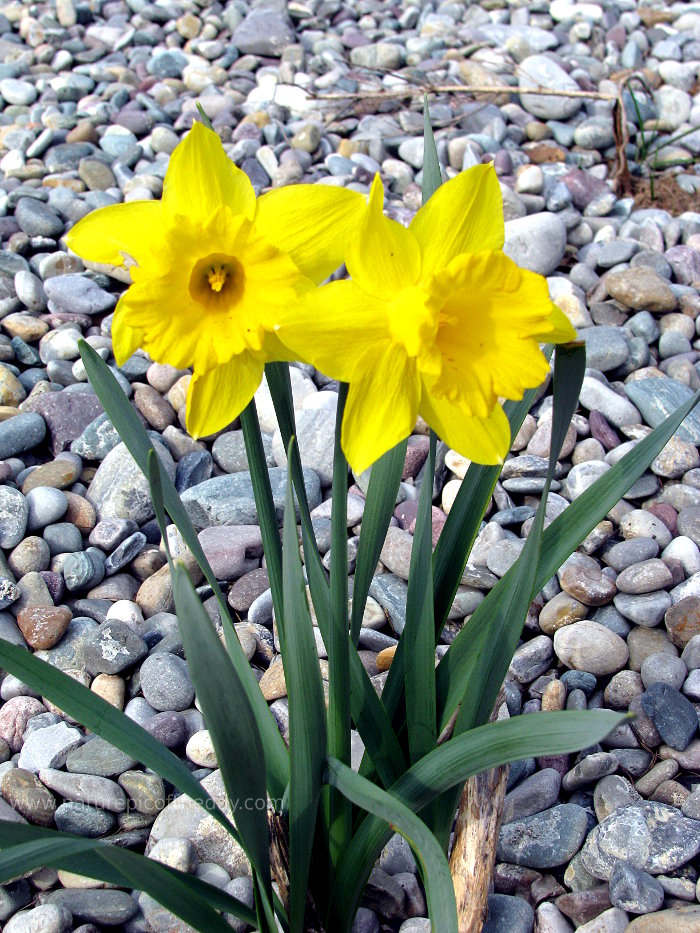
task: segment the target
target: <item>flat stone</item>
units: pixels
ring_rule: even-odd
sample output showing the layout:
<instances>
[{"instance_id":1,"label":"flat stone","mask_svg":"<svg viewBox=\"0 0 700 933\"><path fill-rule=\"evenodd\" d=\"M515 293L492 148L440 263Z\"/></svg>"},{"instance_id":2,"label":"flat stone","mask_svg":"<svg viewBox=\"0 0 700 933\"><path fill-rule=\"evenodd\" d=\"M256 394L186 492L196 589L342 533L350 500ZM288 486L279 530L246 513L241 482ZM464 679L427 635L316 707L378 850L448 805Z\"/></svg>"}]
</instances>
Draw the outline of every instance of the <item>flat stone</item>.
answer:
<instances>
[{"instance_id":1,"label":"flat stone","mask_svg":"<svg viewBox=\"0 0 700 933\"><path fill-rule=\"evenodd\" d=\"M505 825L500 829L497 859L537 869L550 868L566 864L579 849L588 829L588 820L584 809L574 804L563 804L531 816Z\"/></svg>"},{"instance_id":2,"label":"flat stone","mask_svg":"<svg viewBox=\"0 0 700 933\"><path fill-rule=\"evenodd\" d=\"M258 523L258 519L249 472L244 471L228 475L215 477L185 491L182 495L182 500L197 531L212 525L250 525ZM282 521L286 491L287 470L271 467L269 471L278 523ZM321 502L320 480L313 471L304 468L304 482L310 509L314 508ZM297 520L299 515L297 506Z\"/></svg>"},{"instance_id":3,"label":"flat stone","mask_svg":"<svg viewBox=\"0 0 700 933\"><path fill-rule=\"evenodd\" d=\"M680 811L674 807L659 803L648 801L618 809L605 820L593 828L583 847L582 858L586 869L597 878L608 880L616 860L622 859L651 874L666 873L684 865L700 851L700 824L681 815Z\"/></svg>"},{"instance_id":4,"label":"flat stone","mask_svg":"<svg viewBox=\"0 0 700 933\"><path fill-rule=\"evenodd\" d=\"M55 815L56 826L59 830L83 837L94 838L105 835L113 828L116 822L115 816L107 810L100 809L78 802L69 801L61 804L57 809Z\"/></svg>"},{"instance_id":5,"label":"flat stone","mask_svg":"<svg viewBox=\"0 0 700 933\"><path fill-rule=\"evenodd\" d=\"M2 485L0 489L0 548L11 549L17 546L23 539L27 526L29 511L29 506L25 497L20 491L11 487Z\"/></svg>"},{"instance_id":6,"label":"flat stone","mask_svg":"<svg viewBox=\"0 0 700 933\"><path fill-rule=\"evenodd\" d=\"M566 229L560 218L554 213L537 213L506 222L504 252L518 265L531 271L547 276L556 270L564 254L566 246Z\"/></svg>"},{"instance_id":7,"label":"flat stone","mask_svg":"<svg viewBox=\"0 0 700 933\"><path fill-rule=\"evenodd\" d=\"M61 310L79 314L99 314L110 310L116 305L116 297L98 286L95 282L80 273L76 275L58 275L46 280L44 286L49 302Z\"/></svg>"},{"instance_id":8,"label":"flat stone","mask_svg":"<svg viewBox=\"0 0 700 933\"><path fill-rule=\"evenodd\" d=\"M677 305L677 300L668 282L651 269L647 267L637 266L637 268L608 273L605 278L605 284L609 295L626 306L635 310L643 310L660 313L674 311Z\"/></svg>"},{"instance_id":9,"label":"flat stone","mask_svg":"<svg viewBox=\"0 0 700 933\"><path fill-rule=\"evenodd\" d=\"M505 799L501 821L502 826L554 807L557 802L561 785L561 775L555 769L545 768L528 777L507 794Z\"/></svg>"},{"instance_id":10,"label":"flat stone","mask_svg":"<svg viewBox=\"0 0 700 933\"><path fill-rule=\"evenodd\" d=\"M21 748L18 766L36 774L43 768L58 768L62 766L71 752L79 748L84 738L76 728L70 728L64 721L32 732L27 736Z\"/></svg>"},{"instance_id":11,"label":"flat stone","mask_svg":"<svg viewBox=\"0 0 700 933\"><path fill-rule=\"evenodd\" d=\"M110 674L117 674L131 667L148 654L148 644L135 633L129 625L118 620L112 620L105 623L85 638L84 653L86 670L93 676L101 673Z\"/></svg>"},{"instance_id":12,"label":"flat stone","mask_svg":"<svg viewBox=\"0 0 700 933\"><path fill-rule=\"evenodd\" d=\"M689 905L655 912L649 915L634 918L629 925L624 933L696 933L700 924L700 905Z\"/></svg>"},{"instance_id":13,"label":"flat stone","mask_svg":"<svg viewBox=\"0 0 700 933\"><path fill-rule=\"evenodd\" d=\"M538 87L563 91L580 89L576 83L553 59L541 54L527 56L518 67L519 87L525 89ZM520 93L521 105L526 111L541 119L567 120L579 111L581 104L580 98L554 97L532 94Z\"/></svg>"},{"instance_id":14,"label":"flat stone","mask_svg":"<svg viewBox=\"0 0 700 933\"><path fill-rule=\"evenodd\" d=\"M649 378L627 383L624 388L629 398L637 407L648 425L655 427L662 423L667 417L692 396L693 392L688 386L674 379L666 378ZM695 409L686 418L676 432L680 438L694 445L700 444L700 415Z\"/></svg>"},{"instance_id":15,"label":"flat stone","mask_svg":"<svg viewBox=\"0 0 700 933\"><path fill-rule=\"evenodd\" d=\"M97 735L80 747L69 753L65 761L66 769L71 772L108 777L112 777L132 768L136 764L135 760Z\"/></svg>"},{"instance_id":16,"label":"flat stone","mask_svg":"<svg viewBox=\"0 0 700 933\"><path fill-rule=\"evenodd\" d=\"M486 920L482 929L482 933L532 933L535 918L533 908L524 900L518 897L499 894L488 894L488 910Z\"/></svg>"},{"instance_id":17,"label":"flat stone","mask_svg":"<svg viewBox=\"0 0 700 933\"><path fill-rule=\"evenodd\" d=\"M4 799L23 817L29 822L41 826L49 826L53 824L56 802L53 796L33 773L21 767L16 767L6 772L2 777L0 788Z\"/></svg>"},{"instance_id":18,"label":"flat stone","mask_svg":"<svg viewBox=\"0 0 700 933\"><path fill-rule=\"evenodd\" d=\"M46 424L41 416L32 412L19 414L0 422L0 461L20 455L41 443L46 433Z\"/></svg>"},{"instance_id":19,"label":"flat stone","mask_svg":"<svg viewBox=\"0 0 700 933\"><path fill-rule=\"evenodd\" d=\"M36 606L23 608L17 615L17 623L28 645L36 650L44 650L52 648L58 643L65 633L72 619L72 612L67 606L40 607Z\"/></svg>"},{"instance_id":20,"label":"flat stone","mask_svg":"<svg viewBox=\"0 0 700 933\"><path fill-rule=\"evenodd\" d=\"M650 685L641 699L642 708L652 721L666 744L680 751L688 747L698 728L698 716L689 700L677 690L665 683L656 682Z\"/></svg>"},{"instance_id":21,"label":"flat stone","mask_svg":"<svg viewBox=\"0 0 700 933\"><path fill-rule=\"evenodd\" d=\"M96 925L117 926L130 920L138 910L138 905L128 892L106 889L62 889L37 895L40 903L66 907L75 919Z\"/></svg>"}]
</instances>

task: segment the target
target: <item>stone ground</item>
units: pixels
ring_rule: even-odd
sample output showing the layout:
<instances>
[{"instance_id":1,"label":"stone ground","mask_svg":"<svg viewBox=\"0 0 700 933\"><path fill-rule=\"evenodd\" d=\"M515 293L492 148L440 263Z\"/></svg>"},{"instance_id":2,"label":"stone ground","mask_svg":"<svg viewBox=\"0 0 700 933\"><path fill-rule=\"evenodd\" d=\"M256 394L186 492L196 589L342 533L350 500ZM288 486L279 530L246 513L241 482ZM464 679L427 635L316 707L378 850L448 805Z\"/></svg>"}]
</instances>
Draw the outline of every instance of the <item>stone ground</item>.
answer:
<instances>
[{"instance_id":1,"label":"stone ground","mask_svg":"<svg viewBox=\"0 0 700 933\"><path fill-rule=\"evenodd\" d=\"M83 335L111 365L111 315L126 278L115 269L88 267L65 249L64 232L101 205L160 197L169 156L203 104L230 155L260 190L304 180L367 191L376 171L384 178L389 215L407 223L419 205L423 155L421 97L424 87L497 86L491 94L441 91L431 94L431 117L445 174L492 160L502 185L508 255L541 274L586 343L589 365L548 504L549 519L557 515L699 386L700 195L700 4L689 2L486 0L482 3L307 0L283 3L104 0L15 3L0 8L0 636L36 652L122 709L183 758L216 798L224 793L205 723L194 702L147 488L87 382L76 344ZM581 755L522 761L511 768L486 933L700 931L700 736L700 415L694 413L638 482L535 599L505 685L508 714L605 707L635 712L635 720ZM91 736L10 674L0 681L0 816L122 842L247 898L252 895L243 857L193 804L97 736ZM147 426L200 531L200 539L237 617L239 636L283 733L288 732L286 689L272 626L271 601L239 424L197 443L183 429L188 374L135 354L115 375ZM545 389L513 445L451 613L439 654L520 552L543 486L552 402ZM44 869L0 889L0 919L7 933L122 930L128 933L182 929L146 895L103 887L67 872ZM405 596L417 492L428 447L424 424L410 438L399 502L372 587L360 640L361 656L378 689L405 619ZM306 366L292 369L298 432L320 551L329 558L330 472L336 386ZM425 903L409 849L396 836L383 853L354 926L357 933L428 931ZM448 513L467 467L462 457L442 447L439 452L435 531ZM284 453L266 385L256 395L274 487L282 485ZM349 501L350 551L362 518L366 477L359 476ZM526 93L534 88L587 92L578 98ZM614 135L612 110L619 94L624 132ZM644 171L654 163L660 173L652 190Z\"/></svg>"}]
</instances>

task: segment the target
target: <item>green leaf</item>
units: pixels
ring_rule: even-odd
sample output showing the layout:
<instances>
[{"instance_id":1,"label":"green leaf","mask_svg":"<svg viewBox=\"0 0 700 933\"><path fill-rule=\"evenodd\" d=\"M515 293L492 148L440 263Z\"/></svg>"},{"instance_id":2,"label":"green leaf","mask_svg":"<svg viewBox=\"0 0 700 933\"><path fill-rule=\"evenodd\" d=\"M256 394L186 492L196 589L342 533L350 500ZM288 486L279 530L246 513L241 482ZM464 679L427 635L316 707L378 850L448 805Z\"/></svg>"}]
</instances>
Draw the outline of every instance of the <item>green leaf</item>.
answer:
<instances>
[{"instance_id":1,"label":"green leaf","mask_svg":"<svg viewBox=\"0 0 700 933\"><path fill-rule=\"evenodd\" d=\"M447 860L436 839L425 824L407 807L393 795L382 790L333 758L328 759L328 781L354 803L389 825L389 830L396 830L409 842L419 864L425 889L429 915L433 928L444 933L457 932L457 913L453 885Z\"/></svg>"},{"instance_id":2,"label":"green leaf","mask_svg":"<svg viewBox=\"0 0 700 933\"><path fill-rule=\"evenodd\" d=\"M348 388L347 384L341 383L339 388L335 432L331 519L330 614L330 634L328 648L329 682L328 731L328 753L346 765L350 765L351 753L350 679L349 672L348 586L347 505L348 467L341 445L341 428ZM331 872L350 841L352 823L351 807L343 795L331 790L328 803L328 840Z\"/></svg>"},{"instance_id":3,"label":"green leaf","mask_svg":"<svg viewBox=\"0 0 700 933\"><path fill-rule=\"evenodd\" d=\"M372 466L361 525L354 579L351 631L353 643L357 644L370 585L378 563L388 527L396 505L396 499L405 460L407 440L400 443L386 453Z\"/></svg>"},{"instance_id":4,"label":"green leaf","mask_svg":"<svg viewBox=\"0 0 700 933\"><path fill-rule=\"evenodd\" d=\"M240 417L258 517L274 609L276 618L280 618L283 612L282 551L277 518L255 402L254 398L242 412Z\"/></svg>"},{"instance_id":5,"label":"green leaf","mask_svg":"<svg viewBox=\"0 0 700 933\"><path fill-rule=\"evenodd\" d=\"M173 573L173 586L182 640L188 664L200 707L205 718L229 800L234 811L236 826L242 843L271 901L271 885L268 840L266 771L264 751L253 712L242 684L184 568L176 564Z\"/></svg>"},{"instance_id":6,"label":"green leaf","mask_svg":"<svg viewBox=\"0 0 700 933\"><path fill-rule=\"evenodd\" d=\"M408 738L411 761L415 762L434 748L437 740L435 686L435 628L433 610L432 547L432 494L435 464L436 436L431 432L428 462L421 486L409 572L405 627L401 637L411 648L405 655L405 689Z\"/></svg>"},{"instance_id":7,"label":"green leaf","mask_svg":"<svg viewBox=\"0 0 700 933\"><path fill-rule=\"evenodd\" d=\"M281 797L284 791L288 769L287 750L278 728L237 639L226 601L204 553L188 514L171 480L164 471L160 471L164 505L179 531L185 543L202 569L218 603L229 653L255 714L264 744L269 785L272 796ZM79 345L80 353L89 379L111 422L144 475L148 475L148 452L154 449L143 426L108 366L87 342L80 340Z\"/></svg>"},{"instance_id":8,"label":"green leaf","mask_svg":"<svg viewBox=\"0 0 700 933\"><path fill-rule=\"evenodd\" d=\"M444 525L433 556L436 632L437 637L445 624L470 552L479 530L480 524L501 470L501 466L484 466L472 463L469 467ZM508 401L503 406L511 427L511 438L515 438L539 391L539 387L527 391L521 401ZM553 348L550 344L543 351L546 358L550 359Z\"/></svg>"},{"instance_id":9,"label":"green leaf","mask_svg":"<svg viewBox=\"0 0 700 933\"><path fill-rule=\"evenodd\" d=\"M225 933L231 929L217 910L228 911L253 926L256 922L255 913L242 901L195 877L102 840L79 838L57 831L14 822L0 821L0 883L5 883L38 868L49 867L70 871L123 887L144 891L183 920L204 933L210 930Z\"/></svg>"},{"instance_id":10,"label":"green leaf","mask_svg":"<svg viewBox=\"0 0 700 933\"><path fill-rule=\"evenodd\" d=\"M53 666L37 658L29 652L0 638L0 666L40 695L44 696L67 714L171 783L206 809L236 840L240 841L235 829L213 799L192 775L179 758L136 723L98 695Z\"/></svg>"},{"instance_id":11,"label":"green leaf","mask_svg":"<svg viewBox=\"0 0 700 933\"><path fill-rule=\"evenodd\" d=\"M476 774L506 763L524 758L573 752L599 742L629 717L606 710L553 712L535 716L522 716L485 725L453 738L437 748L413 765L388 791L414 812L418 812L437 797ZM349 933L364 886L382 848L392 834L383 820L370 815L359 827L341 864L331 901L332 929L338 933Z\"/></svg>"},{"instance_id":12,"label":"green leaf","mask_svg":"<svg viewBox=\"0 0 700 933\"><path fill-rule=\"evenodd\" d=\"M422 201L424 205L442 183L442 176L436 148L435 140L430 121L428 101L427 95L424 95L424 150L422 196Z\"/></svg>"},{"instance_id":13,"label":"green leaf","mask_svg":"<svg viewBox=\"0 0 700 933\"><path fill-rule=\"evenodd\" d=\"M581 495L574 500L551 524L544 532L540 558L532 594L533 598L581 542L619 501L630 487L642 474L667 443L687 416L700 401L699 391L640 442Z\"/></svg>"},{"instance_id":14,"label":"green leaf","mask_svg":"<svg viewBox=\"0 0 700 933\"><path fill-rule=\"evenodd\" d=\"M383 782L388 785L405 769L402 751L382 704L361 661L354 645L349 649L351 714L373 763ZM330 597L328 583L320 559L312 526L297 445L295 444L289 463L294 487L299 505L305 561L312 601L315 609L318 626L327 650L330 640ZM284 444L287 449L294 434L294 414L291 399L291 388L287 364L271 363L265 369Z\"/></svg>"},{"instance_id":15,"label":"green leaf","mask_svg":"<svg viewBox=\"0 0 700 933\"><path fill-rule=\"evenodd\" d=\"M553 423L550 461L545 485L536 517L519 558L467 621L438 666L437 687L440 730L444 729L457 706L461 704L455 731L461 731L483 723L488 719L518 642L529 605L536 575L548 492L559 450L577 403L585 366L585 351L581 346L557 347L555 362Z\"/></svg>"},{"instance_id":16,"label":"green leaf","mask_svg":"<svg viewBox=\"0 0 700 933\"><path fill-rule=\"evenodd\" d=\"M283 657L289 706L290 752L289 826L290 896L289 915L291 931L303 931L310 863L326 755L326 711L317 650L306 595L299 550L291 476L288 476L283 531L284 621L286 652ZM293 438L288 453L288 470L291 474Z\"/></svg>"}]
</instances>

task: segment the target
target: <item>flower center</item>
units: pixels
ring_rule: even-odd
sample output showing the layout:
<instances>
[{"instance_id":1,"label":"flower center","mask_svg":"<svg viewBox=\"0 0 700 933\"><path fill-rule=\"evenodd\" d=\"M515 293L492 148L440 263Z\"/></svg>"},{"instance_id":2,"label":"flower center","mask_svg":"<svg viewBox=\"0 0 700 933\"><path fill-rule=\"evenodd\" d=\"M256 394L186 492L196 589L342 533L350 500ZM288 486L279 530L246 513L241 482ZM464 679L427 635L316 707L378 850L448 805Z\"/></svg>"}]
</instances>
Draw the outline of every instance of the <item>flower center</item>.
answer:
<instances>
[{"instance_id":1,"label":"flower center","mask_svg":"<svg viewBox=\"0 0 700 933\"><path fill-rule=\"evenodd\" d=\"M190 276L189 289L192 298L209 310L220 310L229 309L241 299L245 284L245 274L242 264L233 256L216 253L200 259L195 265Z\"/></svg>"}]
</instances>

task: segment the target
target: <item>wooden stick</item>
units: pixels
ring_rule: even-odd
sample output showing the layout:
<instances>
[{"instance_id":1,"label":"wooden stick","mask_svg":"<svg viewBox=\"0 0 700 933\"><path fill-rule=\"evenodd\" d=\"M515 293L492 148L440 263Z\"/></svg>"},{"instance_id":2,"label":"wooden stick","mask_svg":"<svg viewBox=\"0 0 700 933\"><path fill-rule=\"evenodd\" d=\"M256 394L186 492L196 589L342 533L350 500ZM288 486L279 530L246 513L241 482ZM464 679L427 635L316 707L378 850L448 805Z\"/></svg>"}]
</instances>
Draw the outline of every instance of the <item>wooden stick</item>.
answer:
<instances>
[{"instance_id":1,"label":"wooden stick","mask_svg":"<svg viewBox=\"0 0 700 933\"><path fill-rule=\"evenodd\" d=\"M480 933L487 913L487 901L496 855L499 827L505 797L509 765L504 765L476 775L467 780L460 799L453 847L449 862L456 898L459 933ZM494 720L500 707L504 701L504 694L501 690L490 720Z\"/></svg>"},{"instance_id":2,"label":"wooden stick","mask_svg":"<svg viewBox=\"0 0 700 933\"><path fill-rule=\"evenodd\" d=\"M317 94L307 91L308 96L320 102L327 101L381 99L400 99L428 94L443 93L457 93L472 94L476 93L501 94L533 94L538 95L616 101L619 95L607 93L578 90L565 90L542 88L523 88L507 85L501 86L479 85L439 85L435 86L416 87L412 86L400 89L339 93Z\"/></svg>"}]
</instances>

